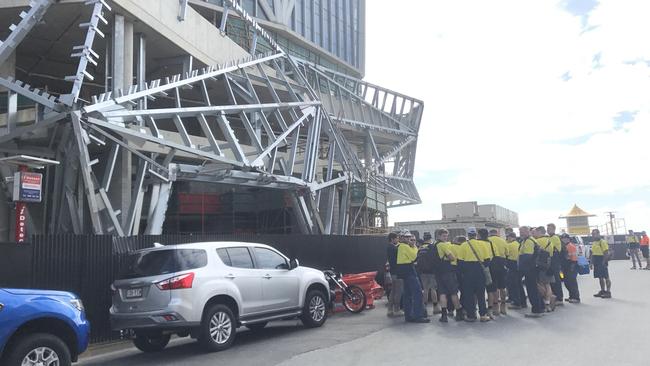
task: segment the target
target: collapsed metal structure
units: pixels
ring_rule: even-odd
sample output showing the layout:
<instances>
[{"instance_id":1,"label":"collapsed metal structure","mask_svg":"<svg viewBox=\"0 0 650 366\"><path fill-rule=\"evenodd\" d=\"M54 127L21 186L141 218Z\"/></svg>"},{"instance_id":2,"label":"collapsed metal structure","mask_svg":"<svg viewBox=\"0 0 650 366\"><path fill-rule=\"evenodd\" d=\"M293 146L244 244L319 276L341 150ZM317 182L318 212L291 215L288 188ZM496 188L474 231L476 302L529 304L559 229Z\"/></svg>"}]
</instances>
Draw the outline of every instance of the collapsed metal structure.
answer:
<instances>
[{"instance_id":1,"label":"collapsed metal structure","mask_svg":"<svg viewBox=\"0 0 650 366\"><path fill-rule=\"evenodd\" d=\"M143 37L136 39L135 83L118 76L131 65L121 65L125 17L112 11L113 4L103 0L89 0L84 2L90 16L78 24L84 34L83 43L71 46L76 72L57 81L55 87L48 87L43 75L22 71L27 80L17 80L10 76L0 77L0 86L7 90L6 124L0 131L0 156L21 154L57 160L61 164L47 168L45 207L31 209L31 225L34 231L109 234L121 236L161 233L173 185L180 181L199 182L276 190L288 194L298 227L303 233L352 234L354 227L386 225L385 217L374 218L360 205L352 208L350 196L351 185L364 182L364 188L381 194L389 208L421 202L413 181L417 136L423 109L421 101L288 55L235 3L225 9L219 27L224 33L229 14L250 22L253 41L247 56L235 58L218 65L191 66L199 62L188 56L182 60L182 71L148 81L146 42ZM0 67L13 57L17 70L21 70L21 59L16 60L15 51L51 10L63 5L50 0L31 0L0 45ZM11 197L12 167L0 165L6 199ZM186 1L168 1L175 6L180 24L192 10ZM26 118L19 118L17 97L30 100ZM100 66L105 66L103 90L91 84ZM272 51L262 53L255 46L264 39ZM99 40L106 45L104 50L95 47ZM63 93L62 80L69 88Z\"/></svg>"}]
</instances>

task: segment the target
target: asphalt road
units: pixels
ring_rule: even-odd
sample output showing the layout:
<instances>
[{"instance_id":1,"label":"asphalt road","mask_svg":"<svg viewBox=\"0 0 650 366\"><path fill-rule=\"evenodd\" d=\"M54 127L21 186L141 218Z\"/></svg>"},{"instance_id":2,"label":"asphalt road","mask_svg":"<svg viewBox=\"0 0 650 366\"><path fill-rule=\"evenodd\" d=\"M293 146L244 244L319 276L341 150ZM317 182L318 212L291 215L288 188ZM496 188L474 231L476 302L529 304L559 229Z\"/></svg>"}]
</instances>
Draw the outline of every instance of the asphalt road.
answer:
<instances>
[{"instance_id":1,"label":"asphalt road","mask_svg":"<svg viewBox=\"0 0 650 366\"><path fill-rule=\"evenodd\" d=\"M203 354L196 344L187 339L174 340L166 350L157 354L143 354L126 344L94 349L83 356L80 365L182 365L186 366L215 365L261 366L274 365L288 366L293 365L418 365L442 363L452 365L525 365L641 365L648 364L649 352L650 271L629 271L630 262L618 261L609 265L613 283L612 299L595 298L591 295L597 291L597 282L590 276L580 276L579 281L583 303L578 305L569 304L540 319L526 319L521 312L510 311L509 315L488 323L457 323L405 324L402 320L386 318L383 302L378 303L376 309L356 315L342 314L331 317L323 328L304 330L297 321L275 323L260 332L240 331L233 347L221 353Z\"/></svg>"}]
</instances>

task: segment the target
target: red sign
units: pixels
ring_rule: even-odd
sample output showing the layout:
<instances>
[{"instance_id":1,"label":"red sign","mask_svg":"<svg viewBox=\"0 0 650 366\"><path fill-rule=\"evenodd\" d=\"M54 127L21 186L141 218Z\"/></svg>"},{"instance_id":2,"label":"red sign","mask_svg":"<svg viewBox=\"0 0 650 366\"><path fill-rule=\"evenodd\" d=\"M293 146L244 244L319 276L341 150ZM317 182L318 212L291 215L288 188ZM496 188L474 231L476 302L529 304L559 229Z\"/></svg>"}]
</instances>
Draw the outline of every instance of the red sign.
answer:
<instances>
[{"instance_id":1,"label":"red sign","mask_svg":"<svg viewBox=\"0 0 650 366\"><path fill-rule=\"evenodd\" d=\"M23 202L16 202L16 221L15 238L16 242L20 243L25 241L27 237L26 223L27 205Z\"/></svg>"},{"instance_id":2,"label":"red sign","mask_svg":"<svg viewBox=\"0 0 650 366\"><path fill-rule=\"evenodd\" d=\"M196 194L184 193L180 193L178 197L179 199L179 214L215 214L219 212L220 208L219 194L202 193Z\"/></svg>"}]
</instances>

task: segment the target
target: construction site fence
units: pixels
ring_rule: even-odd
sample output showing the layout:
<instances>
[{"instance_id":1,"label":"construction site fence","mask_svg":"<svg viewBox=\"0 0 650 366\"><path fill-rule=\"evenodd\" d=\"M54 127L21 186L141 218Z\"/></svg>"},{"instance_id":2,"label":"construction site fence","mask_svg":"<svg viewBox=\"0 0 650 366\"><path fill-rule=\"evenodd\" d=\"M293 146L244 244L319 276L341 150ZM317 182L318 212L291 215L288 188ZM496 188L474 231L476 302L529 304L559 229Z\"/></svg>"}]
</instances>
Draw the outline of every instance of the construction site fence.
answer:
<instances>
[{"instance_id":1,"label":"construction site fence","mask_svg":"<svg viewBox=\"0 0 650 366\"><path fill-rule=\"evenodd\" d=\"M128 252L151 247L156 243L166 245L213 241L235 241L267 244L277 249L290 258L297 258L301 265L321 269L333 268L343 273L354 273L378 271L378 278L383 278L387 240L385 236L282 235L258 235L250 234L228 235L146 235L120 238L108 235L80 235L32 236L29 243L0 243L0 288L28 288L70 291L79 296L85 305L87 317L91 324L91 342L102 342L117 339L119 334L110 330L109 311L111 304L111 284L116 278Z\"/></svg>"}]
</instances>

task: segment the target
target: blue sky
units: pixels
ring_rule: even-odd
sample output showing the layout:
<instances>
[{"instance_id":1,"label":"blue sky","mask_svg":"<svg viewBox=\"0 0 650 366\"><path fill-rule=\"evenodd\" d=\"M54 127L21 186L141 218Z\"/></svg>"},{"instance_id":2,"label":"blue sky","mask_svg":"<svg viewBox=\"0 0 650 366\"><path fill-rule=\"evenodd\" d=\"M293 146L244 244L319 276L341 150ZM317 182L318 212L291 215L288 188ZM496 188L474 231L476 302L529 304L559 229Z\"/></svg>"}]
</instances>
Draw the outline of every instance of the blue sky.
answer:
<instances>
[{"instance_id":1,"label":"blue sky","mask_svg":"<svg viewBox=\"0 0 650 366\"><path fill-rule=\"evenodd\" d=\"M366 80L424 100L425 108L419 138L415 180L424 204L389 210L389 222L440 219L440 203L470 200L498 204L518 212L521 224L542 224L557 220L576 203L597 216L591 224L604 224L606 211L616 211L618 217L624 217L628 228L650 230L650 114L650 21L650 0L541 0L532 2L517 0L461 0L405 1L373 0L367 2L367 23Z\"/></svg>"}]
</instances>

